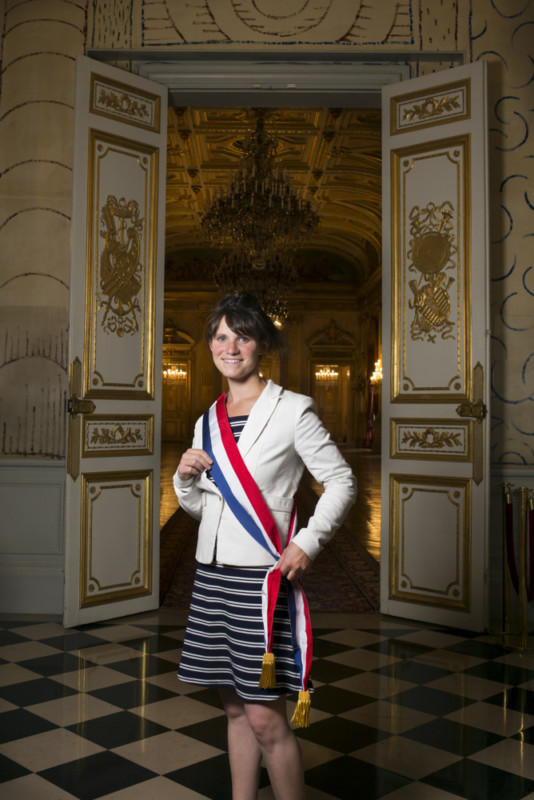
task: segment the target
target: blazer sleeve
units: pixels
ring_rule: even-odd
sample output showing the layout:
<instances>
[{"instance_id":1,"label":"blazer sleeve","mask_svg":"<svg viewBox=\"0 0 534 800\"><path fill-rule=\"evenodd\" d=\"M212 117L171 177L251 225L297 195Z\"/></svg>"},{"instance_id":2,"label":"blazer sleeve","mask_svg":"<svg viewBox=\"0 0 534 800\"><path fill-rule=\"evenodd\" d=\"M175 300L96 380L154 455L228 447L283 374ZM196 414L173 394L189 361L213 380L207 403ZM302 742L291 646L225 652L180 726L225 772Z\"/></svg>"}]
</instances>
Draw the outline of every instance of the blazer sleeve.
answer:
<instances>
[{"instance_id":1,"label":"blazer sleeve","mask_svg":"<svg viewBox=\"0 0 534 800\"><path fill-rule=\"evenodd\" d=\"M173 477L173 485L181 508L194 518L200 521L202 514L202 497L203 491L200 486L200 482L201 474L184 480L179 477L177 469ZM192 446L194 448L202 449L202 416L196 422Z\"/></svg>"},{"instance_id":2,"label":"blazer sleeve","mask_svg":"<svg viewBox=\"0 0 534 800\"><path fill-rule=\"evenodd\" d=\"M350 467L343 457L316 413L315 402L306 396L304 406L297 417L295 429L295 443L296 451L315 480L325 488L317 503L314 513L310 518L306 527L299 530L293 541L313 560L333 536L356 499L356 480Z\"/></svg>"}]
</instances>

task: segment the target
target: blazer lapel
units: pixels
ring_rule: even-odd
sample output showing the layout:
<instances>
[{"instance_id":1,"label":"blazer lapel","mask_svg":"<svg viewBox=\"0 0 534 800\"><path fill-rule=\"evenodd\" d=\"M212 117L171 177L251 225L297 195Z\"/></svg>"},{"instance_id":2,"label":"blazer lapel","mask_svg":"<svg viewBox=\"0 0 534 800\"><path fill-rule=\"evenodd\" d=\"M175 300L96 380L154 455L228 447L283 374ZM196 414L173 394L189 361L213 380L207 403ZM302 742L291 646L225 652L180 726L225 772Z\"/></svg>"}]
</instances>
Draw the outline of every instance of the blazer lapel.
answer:
<instances>
[{"instance_id":1,"label":"blazer lapel","mask_svg":"<svg viewBox=\"0 0 534 800\"><path fill-rule=\"evenodd\" d=\"M244 458L258 438L262 433L269 420L274 412L283 391L281 387L269 380L265 388L253 407L243 430L239 438L238 445L239 450Z\"/></svg>"}]
</instances>

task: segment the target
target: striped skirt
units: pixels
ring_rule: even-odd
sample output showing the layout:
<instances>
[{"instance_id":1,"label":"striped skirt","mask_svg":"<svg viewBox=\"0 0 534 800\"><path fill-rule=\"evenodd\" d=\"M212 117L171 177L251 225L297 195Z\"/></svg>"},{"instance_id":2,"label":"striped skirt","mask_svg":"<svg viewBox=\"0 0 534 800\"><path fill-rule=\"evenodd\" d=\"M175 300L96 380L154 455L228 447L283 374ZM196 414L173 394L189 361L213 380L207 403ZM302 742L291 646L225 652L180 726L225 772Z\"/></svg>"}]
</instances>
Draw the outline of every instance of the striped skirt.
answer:
<instances>
[{"instance_id":1,"label":"striped skirt","mask_svg":"<svg viewBox=\"0 0 534 800\"><path fill-rule=\"evenodd\" d=\"M249 701L274 700L285 694L298 692L301 688L300 676L295 660L288 606L283 578L274 616L273 646L276 668L276 689L262 689L258 687L265 648L261 609L262 587L267 567L249 568L201 565L197 569L178 676L183 681L204 686L233 688L241 699Z\"/></svg>"}]
</instances>

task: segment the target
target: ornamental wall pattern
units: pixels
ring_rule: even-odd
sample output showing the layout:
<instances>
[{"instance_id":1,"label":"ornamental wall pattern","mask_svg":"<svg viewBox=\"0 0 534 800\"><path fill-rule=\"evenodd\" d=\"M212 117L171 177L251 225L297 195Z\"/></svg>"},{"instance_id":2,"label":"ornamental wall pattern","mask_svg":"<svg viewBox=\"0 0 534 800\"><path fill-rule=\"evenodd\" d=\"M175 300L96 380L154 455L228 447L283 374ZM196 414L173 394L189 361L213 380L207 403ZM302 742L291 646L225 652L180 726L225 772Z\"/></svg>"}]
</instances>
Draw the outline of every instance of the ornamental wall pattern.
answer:
<instances>
[{"instance_id":1,"label":"ornamental wall pattern","mask_svg":"<svg viewBox=\"0 0 534 800\"><path fill-rule=\"evenodd\" d=\"M529 118L534 100L533 52L534 4L528 0L483 0L443 3L438 0L400 0L387 6L376 0L291 0L274 5L266 0L73 0L5 0L0 6L0 195L2 208L0 222L0 313L2 321L0 348L0 455L63 459L67 360L66 334L68 315L74 85L74 59L90 47L232 50L245 49L368 50L465 50L469 60L485 59L489 64L492 357L492 464L534 466L534 266L531 255L534 232L534 150ZM452 65L420 64L415 73Z\"/></svg>"}]
</instances>

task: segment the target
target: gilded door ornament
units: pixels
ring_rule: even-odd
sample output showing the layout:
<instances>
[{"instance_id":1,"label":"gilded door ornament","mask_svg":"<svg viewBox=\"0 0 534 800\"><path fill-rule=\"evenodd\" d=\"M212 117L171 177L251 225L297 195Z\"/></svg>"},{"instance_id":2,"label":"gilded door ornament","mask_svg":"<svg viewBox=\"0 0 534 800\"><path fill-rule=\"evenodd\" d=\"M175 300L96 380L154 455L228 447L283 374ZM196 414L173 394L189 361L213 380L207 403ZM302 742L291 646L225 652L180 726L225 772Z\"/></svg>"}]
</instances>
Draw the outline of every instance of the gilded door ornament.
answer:
<instances>
[{"instance_id":1,"label":"gilded door ornament","mask_svg":"<svg viewBox=\"0 0 534 800\"><path fill-rule=\"evenodd\" d=\"M103 228L100 233L106 242L100 258L100 290L98 300L98 309L105 309L101 324L104 331L121 337L127 334L135 334L139 331L138 315L140 307L137 297L141 289L143 268L139 261L141 244L140 240L143 224L139 217L139 206L135 200L116 199L113 195L109 195L101 213L101 220Z\"/></svg>"},{"instance_id":2,"label":"gilded door ornament","mask_svg":"<svg viewBox=\"0 0 534 800\"><path fill-rule=\"evenodd\" d=\"M419 103L414 103L411 107L403 109L403 122L409 122L426 120L440 116L446 113L457 111L463 107L460 97L457 93L456 95L449 95L432 97L428 97Z\"/></svg>"},{"instance_id":3,"label":"gilded door ornament","mask_svg":"<svg viewBox=\"0 0 534 800\"><path fill-rule=\"evenodd\" d=\"M139 428L133 430L130 426L124 428L122 424L118 424L111 428L94 428L90 439L91 444L108 445L112 444L115 445L131 444L144 440Z\"/></svg>"},{"instance_id":4,"label":"gilded door ornament","mask_svg":"<svg viewBox=\"0 0 534 800\"><path fill-rule=\"evenodd\" d=\"M111 109L119 112L124 115L140 120L144 121L151 118L146 103L140 101L126 92L116 92L101 86L99 87L98 102L99 107Z\"/></svg>"},{"instance_id":5,"label":"gilded door ornament","mask_svg":"<svg viewBox=\"0 0 534 800\"><path fill-rule=\"evenodd\" d=\"M445 201L441 206L430 202L422 209L415 205L410 213L410 233L412 237L409 243L408 257L411 262L408 267L409 272L420 272L419 280L410 280L409 285L414 297L408 301L408 307L415 310L414 318L411 324L411 336L413 340L425 340L434 344L438 333L442 339L454 339L453 330L455 323L449 319L452 308L451 300L448 291L456 278L445 275L445 270L456 269L453 257L456 252L453 229L454 225L453 218L454 210L451 202Z\"/></svg>"},{"instance_id":6,"label":"gilded door ornament","mask_svg":"<svg viewBox=\"0 0 534 800\"><path fill-rule=\"evenodd\" d=\"M434 428L427 428L423 431L413 430L407 430L403 433L402 444L406 444L412 448L428 449L433 450L447 448L458 447L462 445L460 434L445 430L440 431Z\"/></svg>"}]
</instances>

